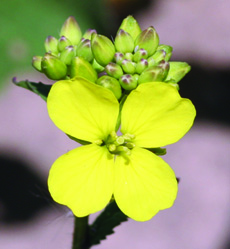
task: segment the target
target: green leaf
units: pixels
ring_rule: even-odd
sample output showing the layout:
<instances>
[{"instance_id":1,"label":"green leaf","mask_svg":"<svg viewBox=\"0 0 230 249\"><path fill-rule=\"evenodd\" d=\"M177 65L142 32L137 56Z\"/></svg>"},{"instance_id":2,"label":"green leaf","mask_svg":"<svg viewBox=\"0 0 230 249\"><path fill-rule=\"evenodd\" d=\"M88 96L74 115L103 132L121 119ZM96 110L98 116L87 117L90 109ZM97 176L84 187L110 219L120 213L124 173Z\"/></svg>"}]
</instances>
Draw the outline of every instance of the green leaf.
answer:
<instances>
[{"instance_id":1,"label":"green leaf","mask_svg":"<svg viewBox=\"0 0 230 249\"><path fill-rule=\"evenodd\" d=\"M52 86L53 85L48 85L41 83L43 82L34 83L36 82L31 82L27 80L18 82L17 83L16 78L13 78L13 83L18 86L24 88L33 92L40 96L42 99L46 101L47 99L48 94Z\"/></svg>"},{"instance_id":2,"label":"green leaf","mask_svg":"<svg viewBox=\"0 0 230 249\"><path fill-rule=\"evenodd\" d=\"M128 220L128 218L125 214L121 212L117 205L115 201L112 201L105 209L96 219L93 223L93 224L89 226L89 240L90 246L95 245L100 243L100 241L106 239L106 236L114 233L114 228L120 224L120 223Z\"/></svg>"}]
</instances>

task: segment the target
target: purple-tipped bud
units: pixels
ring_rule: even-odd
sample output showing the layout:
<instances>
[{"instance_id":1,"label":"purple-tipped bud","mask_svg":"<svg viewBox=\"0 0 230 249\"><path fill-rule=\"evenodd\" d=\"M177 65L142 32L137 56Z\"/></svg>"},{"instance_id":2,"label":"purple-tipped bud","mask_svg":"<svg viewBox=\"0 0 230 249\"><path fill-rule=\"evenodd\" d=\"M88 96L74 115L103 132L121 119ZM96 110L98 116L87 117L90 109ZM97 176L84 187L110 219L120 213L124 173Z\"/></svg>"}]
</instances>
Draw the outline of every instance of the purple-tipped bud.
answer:
<instances>
[{"instance_id":1,"label":"purple-tipped bud","mask_svg":"<svg viewBox=\"0 0 230 249\"><path fill-rule=\"evenodd\" d=\"M55 56L50 53L46 53L42 60L41 64L42 70L46 75L49 78L53 80L59 80L65 78L65 77L67 73L67 68L65 64L59 58Z\"/></svg>"},{"instance_id":2,"label":"purple-tipped bud","mask_svg":"<svg viewBox=\"0 0 230 249\"><path fill-rule=\"evenodd\" d=\"M152 64L151 62L152 66L154 61L154 65L156 65L163 60L165 60L166 54L167 53L163 50L157 50L152 56L148 58L149 62L151 59Z\"/></svg>"},{"instance_id":3,"label":"purple-tipped bud","mask_svg":"<svg viewBox=\"0 0 230 249\"><path fill-rule=\"evenodd\" d=\"M148 66L148 61L145 59L141 59L136 65L136 72L137 74L141 74Z\"/></svg>"},{"instance_id":4,"label":"purple-tipped bud","mask_svg":"<svg viewBox=\"0 0 230 249\"><path fill-rule=\"evenodd\" d=\"M138 49L135 53L133 57L133 60L134 62L138 62L142 59L147 59L148 57L148 53L145 49L141 48L142 49Z\"/></svg>"},{"instance_id":5,"label":"purple-tipped bud","mask_svg":"<svg viewBox=\"0 0 230 249\"><path fill-rule=\"evenodd\" d=\"M120 98L122 94L121 87L119 83L115 78L108 76L105 75L101 77L96 81L96 84L100 85L112 91L117 99L121 99Z\"/></svg>"},{"instance_id":6,"label":"purple-tipped bud","mask_svg":"<svg viewBox=\"0 0 230 249\"><path fill-rule=\"evenodd\" d=\"M64 36L70 40L72 44L72 45L76 45L80 42L82 35L81 30L77 22L73 16L70 16L64 23L62 27L60 32L60 36Z\"/></svg>"},{"instance_id":7,"label":"purple-tipped bud","mask_svg":"<svg viewBox=\"0 0 230 249\"><path fill-rule=\"evenodd\" d=\"M136 37L141 33L141 29L138 23L132 16L129 16L123 20L120 27L118 28L121 29L122 29L130 34L134 41L135 41Z\"/></svg>"},{"instance_id":8,"label":"purple-tipped bud","mask_svg":"<svg viewBox=\"0 0 230 249\"><path fill-rule=\"evenodd\" d=\"M120 29L117 34L114 42L116 50L122 53L129 53L133 52L134 48L134 41L131 35L122 29Z\"/></svg>"},{"instance_id":9,"label":"purple-tipped bud","mask_svg":"<svg viewBox=\"0 0 230 249\"><path fill-rule=\"evenodd\" d=\"M164 80L166 76L168 71L162 66L151 66L153 67L149 67L145 70L142 73L139 77L138 82L138 84L149 82L153 82L162 81Z\"/></svg>"},{"instance_id":10,"label":"purple-tipped bud","mask_svg":"<svg viewBox=\"0 0 230 249\"><path fill-rule=\"evenodd\" d=\"M122 62L121 66L125 73L130 74L136 73L135 72L135 66L136 66L134 62L130 61L131 60L124 59Z\"/></svg>"},{"instance_id":11,"label":"purple-tipped bud","mask_svg":"<svg viewBox=\"0 0 230 249\"><path fill-rule=\"evenodd\" d=\"M142 32L136 39L135 42L135 47L141 48L145 49L148 53L149 56L151 56L156 50L158 46L159 42L159 38L157 33L153 27L152 26L147 29L143 31Z\"/></svg>"},{"instance_id":12,"label":"purple-tipped bud","mask_svg":"<svg viewBox=\"0 0 230 249\"><path fill-rule=\"evenodd\" d=\"M119 79L123 74L122 68L118 65L116 63L110 62L105 68L105 70L108 75L117 79Z\"/></svg>"},{"instance_id":13,"label":"purple-tipped bud","mask_svg":"<svg viewBox=\"0 0 230 249\"><path fill-rule=\"evenodd\" d=\"M58 41L55 37L51 36L48 36L46 39L44 44L46 52L49 53L51 53L57 55L58 53Z\"/></svg>"},{"instance_id":14,"label":"purple-tipped bud","mask_svg":"<svg viewBox=\"0 0 230 249\"><path fill-rule=\"evenodd\" d=\"M119 52L116 52L114 56L114 58L115 62L119 65L121 65L123 60L124 60L124 54Z\"/></svg>"},{"instance_id":15,"label":"purple-tipped bud","mask_svg":"<svg viewBox=\"0 0 230 249\"><path fill-rule=\"evenodd\" d=\"M92 62L94 58L93 55L91 48L91 41L89 39L85 39L83 38L77 47L76 51L76 55L79 56L83 57L86 60L90 62Z\"/></svg>"},{"instance_id":16,"label":"purple-tipped bud","mask_svg":"<svg viewBox=\"0 0 230 249\"><path fill-rule=\"evenodd\" d=\"M61 52L59 57L61 61L63 61L66 65L70 65L72 61L72 60L75 55L74 47L72 46L68 46Z\"/></svg>"},{"instance_id":17,"label":"purple-tipped bud","mask_svg":"<svg viewBox=\"0 0 230 249\"><path fill-rule=\"evenodd\" d=\"M37 71L42 72L41 62L43 57L41 56L33 56L32 63L32 65Z\"/></svg>"},{"instance_id":18,"label":"purple-tipped bud","mask_svg":"<svg viewBox=\"0 0 230 249\"><path fill-rule=\"evenodd\" d=\"M94 29L89 29L84 33L83 38L91 40L92 34L97 34L97 31Z\"/></svg>"},{"instance_id":19,"label":"purple-tipped bud","mask_svg":"<svg viewBox=\"0 0 230 249\"><path fill-rule=\"evenodd\" d=\"M162 44L158 46L157 51L160 50L166 51L165 52L166 54L164 59L165 61L169 61L169 60L171 57L173 49L171 46Z\"/></svg>"},{"instance_id":20,"label":"purple-tipped bud","mask_svg":"<svg viewBox=\"0 0 230 249\"><path fill-rule=\"evenodd\" d=\"M106 36L94 34L92 36L91 43L92 51L94 56L96 60L100 65L105 66L110 62L112 61L115 53L115 48L111 40L106 37Z\"/></svg>"},{"instance_id":21,"label":"purple-tipped bud","mask_svg":"<svg viewBox=\"0 0 230 249\"><path fill-rule=\"evenodd\" d=\"M71 46L72 45L69 39L64 36L61 36L59 40L58 41L58 48L59 52L62 52L67 46Z\"/></svg>"},{"instance_id":22,"label":"purple-tipped bud","mask_svg":"<svg viewBox=\"0 0 230 249\"><path fill-rule=\"evenodd\" d=\"M97 74L96 72L90 63L83 58L81 57L74 57L70 66L70 76L71 78L76 77L82 77L89 80L89 81L94 82L97 80Z\"/></svg>"},{"instance_id":23,"label":"purple-tipped bud","mask_svg":"<svg viewBox=\"0 0 230 249\"><path fill-rule=\"evenodd\" d=\"M121 76L119 80L120 84L121 85L123 89L130 91L136 88L137 86L137 82L136 77L128 74Z\"/></svg>"}]
</instances>

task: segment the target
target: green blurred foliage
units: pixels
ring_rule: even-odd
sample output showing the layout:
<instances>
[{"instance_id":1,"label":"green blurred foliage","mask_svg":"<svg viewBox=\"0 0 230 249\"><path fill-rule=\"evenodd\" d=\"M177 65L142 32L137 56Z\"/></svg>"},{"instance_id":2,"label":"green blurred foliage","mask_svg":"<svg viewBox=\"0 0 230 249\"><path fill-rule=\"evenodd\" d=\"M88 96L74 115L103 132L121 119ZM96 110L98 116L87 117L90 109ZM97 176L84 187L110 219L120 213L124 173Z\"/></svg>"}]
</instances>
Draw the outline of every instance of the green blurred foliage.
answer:
<instances>
[{"instance_id":1,"label":"green blurred foliage","mask_svg":"<svg viewBox=\"0 0 230 249\"><path fill-rule=\"evenodd\" d=\"M31 60L34 55L44 55L44 42L47 36L50 35L57 37L62 25L68 16L74 16L80 25L83 32L89 28L95 28L102 32L105 28L105 26L108 21L104 21L109 17L109 11L103 4L104 0L68 0L64 1L60 0L38 0L34 1L24 0L2 0L0 6L0 52L1 56L0 71L0 90L5 83L9 84L6 79L14 76L18 73L30 70L34 70L31 65Z\"/></svg>"}]
</instances>

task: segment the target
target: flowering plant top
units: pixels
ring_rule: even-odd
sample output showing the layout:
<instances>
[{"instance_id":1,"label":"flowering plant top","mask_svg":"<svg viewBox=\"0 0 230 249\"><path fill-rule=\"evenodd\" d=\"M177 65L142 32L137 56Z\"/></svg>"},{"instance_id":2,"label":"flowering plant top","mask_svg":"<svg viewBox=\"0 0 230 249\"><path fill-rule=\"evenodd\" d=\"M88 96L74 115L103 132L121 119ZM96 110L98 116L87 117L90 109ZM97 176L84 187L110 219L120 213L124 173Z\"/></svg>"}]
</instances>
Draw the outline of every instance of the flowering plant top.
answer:
<instances>
[{"instance_id":1,"label":"flowering plant top","mask_svg":"<svg viewBox=\"0 0 230 249\"><path fill-rule=\"evenodd\" d=\"M171 207L176 199L178 188L177 180L172 168L158 155L165 155L166 149L160 147L176 142L184 136L192 126L196 113L195 108L190 100L182 98L178 92L179 88L178 82L190 71L190 67L187 63L171 61L172 47L168 45L160 44L158 34L152 26L142 31L138 23L132 16L128 16L121 24L113 41L91 29L87 30L83 35L79 25L72 16L67 19L61 29L59 39L49 35L45 41L46 52L44 56L33 56L32 66L49 78L56 81L52 86L28 81L13 82L17 85L33 91L47 101L48 113L54 124L71 138L82 145L58 158L52 165L48 179L49 190L54 200L69 207L75 215L78 229L84 230L84 238L76 243L85 246L76 248L89 248L111 233L113 228L121 222L126 220L126 216L138 221L145 221L150 219L161 210ZM86 216L105 208L99 218L89 227L85 224L80 229L81 218L87 223Z\"/></svg>"}]
</instances>

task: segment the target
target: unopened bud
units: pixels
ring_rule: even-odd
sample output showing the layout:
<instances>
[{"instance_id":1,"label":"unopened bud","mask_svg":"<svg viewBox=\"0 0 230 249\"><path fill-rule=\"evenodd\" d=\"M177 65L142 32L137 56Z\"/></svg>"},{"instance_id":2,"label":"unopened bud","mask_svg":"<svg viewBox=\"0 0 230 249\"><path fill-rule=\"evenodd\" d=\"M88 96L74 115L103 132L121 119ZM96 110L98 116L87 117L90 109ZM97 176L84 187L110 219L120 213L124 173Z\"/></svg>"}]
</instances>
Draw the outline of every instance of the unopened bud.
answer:
<instances>
[{"instance_id":1,"label":"unopened bud","mask_svg":"<svg viewBox=\"0 0 230 249\"><path fill-rule=\"evenodd\" d=\"M48 36L46 39L44 44L46 52L49 53L51 53L57 55L58 53L58 41L55 37L51 36Z\"/></svg>"},{"instance_id":2,"label":"unopened bud","mask_svg":"<svg viewBox=\"0 0 230 249\"><path fill-rule=\"evenodd\" d=\"M127 74L122 76L121 76L119 80L120 84L121 85L123 89L131 91L132 90L136 88L137 86L137 82L136 77L132 76L132 75Z\"/></svg>"},{"instance_id":3,"label":"unopened bud","mask_svg":"<svg viewBox=\"0 0 230 249\"><path fill-rule=\"evenodd\" d=\"M124 55L124 59L127 59L132 61L133 59L133 53L125 53Z\"/></svg>"},{"instance_id":4,"label":"unopened bud","mask_svg":"<svg viewBox=\"0 0 230 249\"><path fill-rule=\"evenodd\" d=\"M138 49L135 53L133 57L133 61L138 62L142 59L147 59L148 58L148 54L146 50L142 48L140 49Z\"/></svg>"},{"instance_id":5,"label":"unopened bud","mask_svg":"<svg viewBox=\"0 0 230 249\"><path fill-rule=\"evenodd\" d=\"M161 61L165 59L166 53L164 50L157 50L152 56L148 58L148 62L149 61L151 60L150 64L152 65L156 65Z\"/></svg>"},{"instance_id":6,"label":"unopened bud","mask_svg":"<svg viewBox=\"0 0 230 249\"><path fill-rule=\"evenodd\" d=\"M156 50L158 46L159 42L159 38L157 33L153 27L151 25L149 28L141 32L137 38L136 37L135 43L135 47L141 48L145 49L148 53L149 56L151 56Z\"/></svg>"},{"instance_id":7,"label":"unopened bud","mask_svg":"<svg viewBox=\"0 0 230 249\"><path fill-rule=\"evenodd\" d=\"M43 57L41 56L33 56L32 63L32 65L37 71L42 72L41 62Z\"/></svg>"},{"instance_id":8,"label":"unopened bud","mask_svg":"<svg viewBox=\"0 0 230 249\"><path fill-rule=\"evenodd\" d=\"M122 29L127 32L131 35L134 41L135 41L136 37L141 33L141 29L138 23L132 16L129 16L123 20L120 27L118 28L121 29Z\"/></svg>"},{"instance_id":9,"label":"unopened bud","mask_svg":"<svg viewBox=\"0 0 230 249\"><path fill-rule=\"evenodd\" d=\"M91 45L92 47L92 51L95 58L100 65L105 66L110 62L112 61L115 53L115 48L111 40L106 37L106 36L94 34L92 36L91 42L92 41Z\"/></svg>"},{"instance_id":10,"label":"unopened bud","mask_svg":"<svg viewBox=\"0 0 230 249\"><path fill-rule=\"evenodd\" d=\"M89 81L94 82L97 80L97 74L96 72L90 63L83 58L81 57L74 57L70 66L70 77L72 78L78 76L78 77L82 77L89 80Z\"/></svg>"},{"instance_id":11,"label":"unopened bud","mask_svg":"<svg viewBox=\"0 0 230 249\"><path fill-rule=\"evenodd\" d=\"M138 83L139 84L149 82L163 81L161 80L165 77L164 73L164 69L160 68L162 67L157 66L153 66L146 69L146 70L142 72L143 73L139 76Z\"/></svg>"},{"instance_id":12,"label":"unopened bud","mask_svg":"<svg viewBox=\"0 0 230 249\"><path fill-rule=\"evenodd\" d=\"M67 46L71 46L72 45L69 39L64 36L61 36L59 40L58 41L58 49L61 53Z\"/></svg>"},{"instance_id":13,"label":"unopened bud","mask_svg":"<svg viewBox=\"0 0 230 249\"><path fill-rule=\"evenodd\" d=\"M97 31L94 29L89 29L84 33L83 38L91 40L92 34L95 34L93 33L97 34Z\"/></svg>"},{"instance_id":14,"label":"unopened bud","mask_svg":"<svg viewBox=\"0 0 230 249\"><path fill-rule=\"evenodd\" d=\"M169 61L170 57L171 59L173 48L171 46L162 44L158 46L157 51L160 50L164 50L166 54L164 59L165 61Z\"/></svg>"},{"instance_id":15,"label":"unopened bud","mask_svg":"<svg viewBox=\"0 0 230 249\"><path fill-rule=\"evenodd\" d=\"M169 71L167 76L166 81L172 81L176 83L178 83L191 69L191 67L185 62L169 62Z\"/></svg>"},{"instance_id":16,"label":"unopened bud","mask_svg":"<svg viewBox=\"0 0 230 249\"><path fill-rule=\"evenodd\" d=\"M117 79L119 79L123 74L122 68L118 65L116 63L110 62L105 68L106 73L111 76Z\"/></svg>"},{"instance_id":17,"label":"unopened bud","mask_svg":"<svg viewBox=\"0 0 230 249\"><path fill-rule=\"evenodd\" d=\"M72 60L75 55L74 47L72 46L68 46L61 52L59 57L61 61L63 61L66 65L70 65L72 61Z\"/></svg>"},{"instance_id":18,"label":"unopened bud","mask_svg":"<svg viewBox=\"0 0 230 249\"><path fill-rule=\"evenodd\" d=\"M46 53L42 60L41 64L42 70L46 75L49 78L53 80L58 80L62 79L66 76L67 72L67 66L58 58L50 53Z\"/></svg>"},{"instance_id":19,"label":"unopened bud","mask_svg":"<svg viewBox=\"0 0 230 249\"><path fill-rule=\"evenodd\" d=\"M145 59L141 59L136 65L136 72L137 74L141 74L148 66L148 61Z\"/></svg>"},{"instance_id":20,"label":"unopened bud","mask_svg":"<svg viewBox=\"0 0 230 249\"><path fill-rule=\"evenodd\" d=\"M77 47L76 51L76 55L79 56L83 57L86 60L90 62L92 61L94 57L93 56L91 48L91 43L89 39L83 39L79 44Z\"/></svg>"},{"instance_id":21,"label":"unopened bud","mask_svg":"<svg viewBox=\"0 0 230 249\"><path fill-rule=\"evenodd\" d=\"M105 76L100 77L96 82L96 84L100 85L112 91L117 99L121 99L120 98L122 94L121 87L119 83L115 78L108 76L105 75Z\"/></svg>"},{"instance_id":22,"label":"unopened bud","mask_svg":"<svg viewBox=\"0 0 230 249\"><path fill-rule=\"evenodd\" d=\"M73 45L77 45L79 43L82 36L81 30L77 22L73 16L70 16L64 23L62 27L60 32L60 36L64 36L70 40L72 44Z\"/></svg>"},{"instance_id":23,"label":"unopened bud","mask_svg":"<svg viewBox=\"0 0 230 249\"><path fill-rule=\"evenodd\" d=\"M123 60L124 60L124 54L119 52L116 52L114 56L114 58L115 62L119 65L121 65Z\"/></svg>"},{"instance_id":24,"label":"unopened bud","mask_svg":"<svg viewBox=\"0 0 230 249\"><path fill-rule=\"evenodd\" d=\"M116 50L123 53L129 53L133 52L134 48L134 41L131 35L122 29L120 29L117 34L114 42Z\"/></svg>"},{"instance_id":25,"label":"unopened bud","mask_svg":"<svg viewBox=\"0 0 230 249\"><path fill-rule=\"evenodd\" d=\"M125 59L122 61L122 62L121 66L125 73L130 74L131 74L135 73L136 67L135 68L135 63L129 60Z\"/></svg>"}]
</instances>

